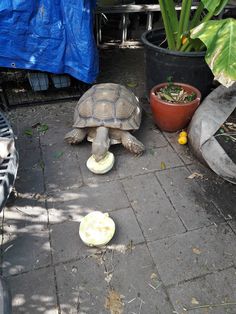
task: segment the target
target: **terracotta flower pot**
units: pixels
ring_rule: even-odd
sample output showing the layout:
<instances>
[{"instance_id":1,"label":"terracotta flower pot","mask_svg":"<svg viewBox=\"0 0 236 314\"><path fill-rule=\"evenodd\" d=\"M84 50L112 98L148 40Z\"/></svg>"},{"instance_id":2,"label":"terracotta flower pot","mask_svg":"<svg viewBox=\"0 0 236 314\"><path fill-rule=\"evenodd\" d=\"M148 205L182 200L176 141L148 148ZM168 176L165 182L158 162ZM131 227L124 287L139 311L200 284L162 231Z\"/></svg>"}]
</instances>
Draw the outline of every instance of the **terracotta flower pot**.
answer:
<instances>
[{"instance_id":1,"label":"terracotta flower pot","mask_svg":"<svg viewBox=\"0 0 236 314\"><path fill-rule=\"evenodd\" d=\"M156 124L161 130L169 132L175 132L184 128L188 125L195 111L199 105L201 98L201 94L199 90L192 86L187 84L179 83L174 83L174 84L182 87L186 92L190 93L194 92L196 94L196 98L192 101L187 103L172 103L159 99L156 94L161 88L165 87L169 83L164 83L157 85L152 88L150 94L150 102L154 120Z\"/></svg>"}]
</instances>

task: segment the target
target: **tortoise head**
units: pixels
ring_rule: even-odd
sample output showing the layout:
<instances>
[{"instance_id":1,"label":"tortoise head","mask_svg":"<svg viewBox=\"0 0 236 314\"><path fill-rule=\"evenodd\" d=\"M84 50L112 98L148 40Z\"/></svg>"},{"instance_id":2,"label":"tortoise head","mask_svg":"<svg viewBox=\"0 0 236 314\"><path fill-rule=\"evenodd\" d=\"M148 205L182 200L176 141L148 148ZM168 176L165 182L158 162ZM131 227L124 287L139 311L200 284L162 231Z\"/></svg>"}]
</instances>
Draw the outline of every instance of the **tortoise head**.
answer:
<instances>
[{"instance_id":1,"label":"tortoise head","mask_svg":"<svg viewBox=\"0 0 236 314\"><path fill-rule=\"evenodd\" d=\"M110 145L110 140L108 134L108 129L105 127L98 127L97 130L96 135L93 141L92 146L92 154L93 154L96 161L98 162L104 158L109 149Z\"/></svg>"}]
</instances>

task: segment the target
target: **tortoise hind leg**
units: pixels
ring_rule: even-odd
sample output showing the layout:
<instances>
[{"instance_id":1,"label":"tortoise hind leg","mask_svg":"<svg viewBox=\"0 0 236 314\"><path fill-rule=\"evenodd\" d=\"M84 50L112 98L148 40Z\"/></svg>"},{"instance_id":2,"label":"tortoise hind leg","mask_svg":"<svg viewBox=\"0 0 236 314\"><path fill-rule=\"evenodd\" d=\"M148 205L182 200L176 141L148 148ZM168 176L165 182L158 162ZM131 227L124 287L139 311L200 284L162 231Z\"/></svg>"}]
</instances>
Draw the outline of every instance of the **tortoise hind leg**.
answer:
<instances>
[{"instance_id":1,"label":"tortoise hind leg","mask_svg":"<svg viewBox=\"0 0 236 314\"><path fill-rule=\"evenodd\" d=\"M70 144L77 144L83 141L87 134L87 130L83 128L81 129L77 129L79 128L75 129L74 129L66 134L64 138L65 141Z\"/></svg>"},{"instance_id":2,"label":"tortoise hind leg","mask_svg":"<svg viewBox=\"0 0 236 314\"><path fill-rule=\"evenodd\" d=\"M121 134L121 141L124 147L126 148L132 153L136 155L140 155L144 152L145 148L143 144L132 135L128 132L126 131L122 131Z\"/></svg>"}]
</instances>

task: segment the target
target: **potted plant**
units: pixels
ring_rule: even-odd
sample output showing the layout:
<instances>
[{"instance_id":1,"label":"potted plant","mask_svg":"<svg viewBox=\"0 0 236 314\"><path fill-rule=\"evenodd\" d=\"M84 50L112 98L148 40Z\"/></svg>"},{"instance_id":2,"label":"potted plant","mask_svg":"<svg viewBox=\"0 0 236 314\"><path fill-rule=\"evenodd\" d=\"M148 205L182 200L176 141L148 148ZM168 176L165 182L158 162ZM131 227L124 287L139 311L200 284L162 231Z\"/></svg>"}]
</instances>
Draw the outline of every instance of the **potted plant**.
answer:
<instances>
[{"instance_id":1,"label":"potted plant","mask_svg":"<svg viewBox=\"0 0 236 314\"><path fill-rule=\"evenodd\" d=\"M184 128L188 125L195 111L200 104L201 94L199 90L192 86L187 84L181 83L174 83L170 81L166 83L159 84L153 87L150 93L150 102L154 120L157 125L161 130L170 132L174 132Z\"/></svg>"},{"instance_id":2,"label":"potted plant","mask_svg":"<svg viewBox=\"0 0 236 314\"><path fill-rule=\"evenodd\" d=\"M220 14L229 1L227 0L202 0L197 3L195 13L191 12L192 0L185 0L181 1L181 9L179 14L173 0L159 0L164 27L164 30L154 30L145 32L142 36L142 40L145 46L146 66L146 72L147 94L154 85L165 81L168 76L173 76L173 80L188 83L198 88L204 97L210 92L213 76L221 83L228 87L236 78L236 50L234 46L236 42L236 20L231 18L215 20L211 19Z\"/></svg>"}]
</instances>

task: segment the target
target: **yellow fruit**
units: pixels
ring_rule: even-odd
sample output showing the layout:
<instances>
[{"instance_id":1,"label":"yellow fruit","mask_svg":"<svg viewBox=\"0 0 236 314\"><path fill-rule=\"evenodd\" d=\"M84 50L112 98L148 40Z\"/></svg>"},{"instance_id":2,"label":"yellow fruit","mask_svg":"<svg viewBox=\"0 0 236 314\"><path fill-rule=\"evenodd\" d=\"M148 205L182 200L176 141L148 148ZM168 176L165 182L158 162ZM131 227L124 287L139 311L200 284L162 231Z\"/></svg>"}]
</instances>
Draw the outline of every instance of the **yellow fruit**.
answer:
<instances>
[{"instance_id":1,"label":"yellow fruit","mask_svg":"<svg viewBox=\"0 0 236 314\"><path fill-rule=\"evenodd\" d=\"M186 36L182 36L181 41L183 45L187 42L187 37Z\"/></svg>"},{"instance_id":2,"label":"yellow fruit","mask_svg":"<svg viewBox=\"0 0 236 314\"><path fill-rule=\"evenodd\" d=\"M178 138L178 143L182 145L186 144L187 142L188 141L186 136L182 136Z\"/></svg>"},{"instance_id":3,"label":"yellow fruit","mask_svg":"<svg viewBox=\"0 0 236 314\"><path fill-rule=\"evenodd\" d=\"M79 234L82 240L86 245L91 246L101 246L105 245L111 240L114 235L115 231L115 224L113 220L109 217L108 213L103 213L98 211L94 211L82 218L79 229Z\"/></svg>"},{"instance_id":4,"label":"yellow fruit","mask_svg":"<svg viewBox=\"0 0 236 314\"><path fill-rule=\"evenodd\" d=\"M188 135L186 131L183 131L179 133L179 137L187 137Z\"/></svg>"},{"instance_id":5,"label":"yellow fruit","mask_svg":"<svg viewBox=\"0 0 236 314\"><path fill-rule=\"evenodd\" d=\"M97 163L93 155L88 159L86 164L89 170L94 173L97 174L104 174L111 170L114 164L115 160L113 153L112 153L108 151L104 158L98 162Z\"/></svg>"}]
</instances>

